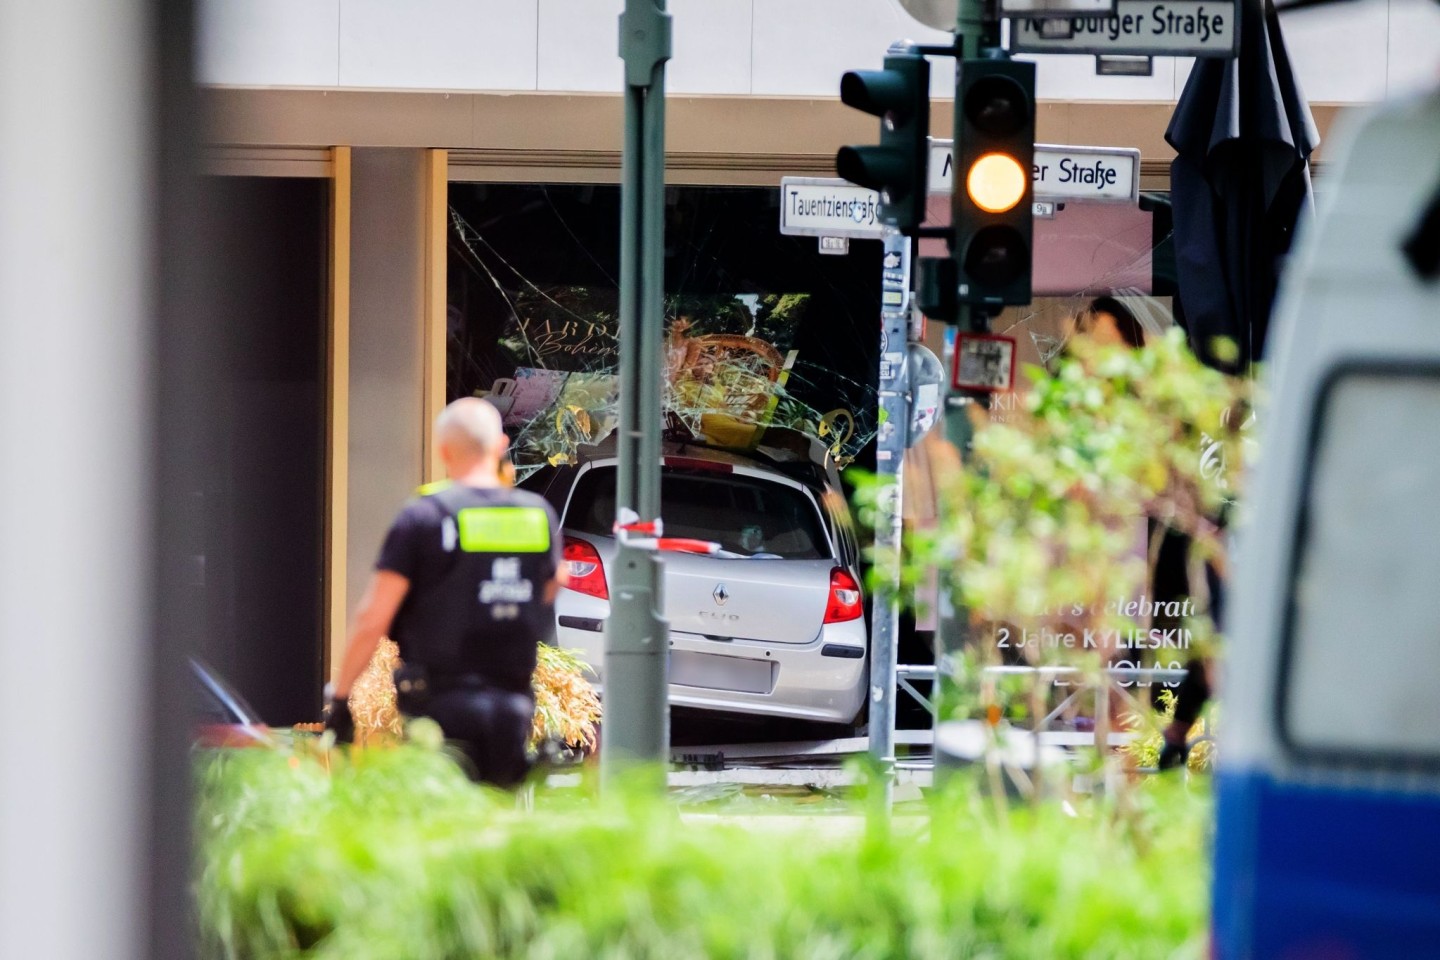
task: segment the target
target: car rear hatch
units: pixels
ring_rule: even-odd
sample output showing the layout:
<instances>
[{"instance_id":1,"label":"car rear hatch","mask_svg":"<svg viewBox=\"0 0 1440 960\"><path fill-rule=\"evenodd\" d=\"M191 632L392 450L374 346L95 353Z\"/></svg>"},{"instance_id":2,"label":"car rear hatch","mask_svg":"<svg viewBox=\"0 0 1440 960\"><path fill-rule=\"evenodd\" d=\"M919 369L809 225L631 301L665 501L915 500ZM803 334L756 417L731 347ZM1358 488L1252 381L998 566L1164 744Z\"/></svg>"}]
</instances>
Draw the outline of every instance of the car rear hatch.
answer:
<instances>
[{"instance_id":1,"label":"car rear hatch","mask_svg":"<svg viewBox=\"0 0 1440 960\"><path fill-rule=\"evenodd\" d=\"M812 642L820 632L829 594L831 560L782 560L722 559L667 552L665 559L664 609L673 631L706 635L714 639L750 639L785 644Z\"/></svg>"},{"instance_id":2,"label":"car rear hatch","mask_svg":"<svg viewBox=\"0 0 1440 960\"><path fill-rule=\"evenodd\" d=\"M720 639L749 639L784 644L807 643L819 636L829 597L835 553L824 528L818 504L806 489L787 478L696 459L667 458L662 473L662 513L667 537L719 542L722 553L712 556L675 552L665 553L664 611L672 630ZM585 472L578 480L565 514L566 530L604 536L615 514L615 468L605 463Z\"/></svg>"}]
</instances>

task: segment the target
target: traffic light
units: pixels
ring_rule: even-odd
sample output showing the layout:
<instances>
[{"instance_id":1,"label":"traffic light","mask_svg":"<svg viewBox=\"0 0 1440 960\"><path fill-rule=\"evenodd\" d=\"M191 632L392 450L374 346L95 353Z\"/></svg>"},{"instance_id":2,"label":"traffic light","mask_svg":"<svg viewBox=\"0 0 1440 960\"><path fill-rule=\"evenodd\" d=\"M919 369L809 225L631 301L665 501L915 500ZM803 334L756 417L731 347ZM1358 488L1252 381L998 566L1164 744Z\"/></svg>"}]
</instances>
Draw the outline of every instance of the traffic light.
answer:
<instances>
[{"instance_id":1,"label":"traffic light","mask_svg":"<svg viewBox=\"0 0 1440 960\"><path fill-rule=\"evenodd\" d=\"M841 79L841 101L847 105L881 118L880 145L843 146L836 156L836 170L843 179L880 192L879 220L911 234L925 219L929 118L929 64L919 53L887 56L880 71L849 71Z\"/></svg>"},{"instance_id":2,"label":"traffic light","mask_svg":"<svg viewBox=\"0 0 1440 960\"><path fill-rule=\"evenodd\" d=\"M959 301L983 305L1028 304L1031 300L1032 182L1035 130L1035 64L1001 59L967 59L960 62L955 103L955 179L952 197L953 255L958 268Z\"/></svg>"}]
</instances>

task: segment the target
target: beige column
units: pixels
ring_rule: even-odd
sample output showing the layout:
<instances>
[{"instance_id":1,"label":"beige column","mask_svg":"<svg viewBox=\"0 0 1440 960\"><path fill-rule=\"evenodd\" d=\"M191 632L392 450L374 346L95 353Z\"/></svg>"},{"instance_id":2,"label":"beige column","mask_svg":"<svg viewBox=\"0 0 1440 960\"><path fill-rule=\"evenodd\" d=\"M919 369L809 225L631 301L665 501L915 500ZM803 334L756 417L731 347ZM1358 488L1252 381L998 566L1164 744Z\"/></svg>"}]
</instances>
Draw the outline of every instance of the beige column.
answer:
<instances>
[{"instance_id":1,"label":"beige column","mask_svg":"<svg viewBox=\"0 0 1440 960\"><path fill-rule=\"evenodd\" d=\"M426 150L425 172L426 188L424 212L425 220L425 305L422 319L424 351L424 466L426 483L443 478L443 469L433 442L431 426L446 402L447 354L447 254L448 219L448 166L446 149Z\"/></svg>"},{"instance_id":2,"label":"beige column","mask_svg":"<svg viewBox=\"0 0 1440 960\"><path fill-rule=\"evenodd\" d=\"M425 321L427 310L427 206L433 162L427 150L410 148L354 148L351 161L351 204L347 533L345 538L347 621L368 580L383 537L398 508L424 480L426 394Z\"/></svg>"},{"instance_id":3,"label":"beige column","mask_svg":"<svg viewBox=\"0 0 1440 960\"><path fill-rule=\"evenodd\" d=\"M324 594L323 627L325 648L324 673L329 676L332 664L338 664L346 637L348 594L347 547L349 490L350 337L352 160L350 147L341 146L332 151L331 174L329 293L330 310L326 337L326 477L324 555Z\"/></svg>"}]
</instances>

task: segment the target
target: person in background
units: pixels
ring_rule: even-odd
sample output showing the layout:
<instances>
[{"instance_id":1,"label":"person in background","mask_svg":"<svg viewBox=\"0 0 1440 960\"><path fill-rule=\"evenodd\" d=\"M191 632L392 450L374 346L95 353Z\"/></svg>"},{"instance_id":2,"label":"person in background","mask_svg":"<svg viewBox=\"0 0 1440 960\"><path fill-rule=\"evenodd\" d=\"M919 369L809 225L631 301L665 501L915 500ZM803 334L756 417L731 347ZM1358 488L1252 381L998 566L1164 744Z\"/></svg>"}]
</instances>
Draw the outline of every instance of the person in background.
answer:
<instances>
[{"instance_id":1,"label":"person in background","mask_svg":"<svg viewBox=\"0 0 1440 960\"><path fill-rule=\"evenodd\" d=\"M1158 767L1163 770L1183 765L1188 754L1188 734L1210 697L1209 665L1203 658L1191 657L1185 665L1186 676L1174 690L1176 706L1173 718L1164 730ZM1145 331L1133 311L1116 297L1102 296L1094 299L1071 320L1070 333L1086 335L1099 344L1139 349L1145 346ZM1157 602L1179 599L1189 593L1188 564L1189 539L1178 532L1165 532L1152 577L1151 594ZM1214 621L1219 624L1221 584L1214 580L1212 571L1211 595ZM1151 625L1162 628L1180 628L1184 624L1177 618L1173 621L1157 621ZM1150 530L1143 541L1148 543Z\"/></svg>"},{"instance_id":2,"label":"person in background","mask_svg":"<svg viewBox=\"0 0 1440 960\"><path fill-rule=\"evenodd\" d=\"M1071 322L1071 334L1084 334L1098 343L1106 345L1123 345L1138 349L1145 345L1145 336L1143 328L1133 312L1115 297L1102 296L1093 299L1087 307L1076 315Z\"/></svg>"},{"instance_id":3,"label":"person in background","mask_svg":"<svg viewBox=\"0 0 1440 960\"><path fill-rule=\"evenodd\" d=\"M539 644L555 641L554 598L567 579L556 515L540 496L512 488L503 473L508 443L495 407L473 396L450 403L437 419L433 431L448 481L426 486L404 506L385 538L372 579L356 610L353 629L335 682L327 726L345 743L354 737L347 696L384 635L394 638L405 665L396 672L397 703L403 715L431 717L463 752L476 779L505 788L517 787L528 772L527 748L535 704L530 686Z\"/></svg>"}]
</instances>

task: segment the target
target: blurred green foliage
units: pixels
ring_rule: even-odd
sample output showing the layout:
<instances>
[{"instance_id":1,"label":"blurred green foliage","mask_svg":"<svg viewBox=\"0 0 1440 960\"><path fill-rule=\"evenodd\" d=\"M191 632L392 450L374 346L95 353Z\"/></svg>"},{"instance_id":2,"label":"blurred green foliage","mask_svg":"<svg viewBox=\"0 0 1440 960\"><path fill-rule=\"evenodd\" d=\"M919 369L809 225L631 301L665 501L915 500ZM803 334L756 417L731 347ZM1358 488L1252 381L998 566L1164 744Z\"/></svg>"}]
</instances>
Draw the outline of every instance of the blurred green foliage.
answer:
<instances>
[{"instance_id":1,"label":"blurred green foliage","mask_svg":"<svg viewBox=\"0 0 1440 960\"><path fill-rule=\"evenodd\" d=\"M1014 415L1002 423L979 419L961 472L937 479L944 521L934 529L908 531L903 556L877 554L873 583L884 588L898 563L903 593L908 598L937 571L943 588L978 619L1008 624L1023 621L1105 628L1131 626L1127 619L1105 610L1106 603L1146 591L1159 540L1137 550L1146 523L1190 537L1193 560L1223 562L1224 546L1218 521L1238 495L1243 464L1241 428L1252 411L1251 380L1228 377L1199 363L1178 328L1138 349L1104 346L1075 337L1052 370L1026 368L1031 387ZM881 477L856 477L860 519L873 524L884 494Z\"/></svg>"},{"instance_id":2,"label":"blurred green foliage","mask_svg":"<svg viewBox=\"0 0 1440 960\"><path fill-rule=\"evenodd\" d=\"M1209 796L1170 782L1146 784L1137 817L1106 816L1102 801L1077 809L1048 805L996 815L966 783L927 804L927 815L866 822L858 815L724 816L724 807L690 815L670 799L620 793L597 800L584 790L539 792L532 810L470 784L445 755L411 746L331 756L233 750L198 764L196 888L203 956L210 958L325 958L331 960L458 960L462 958L806 958L971 958L1042 960L1203 956L1206 876L1202 835L1210 810Z\"/></svg>"}]
</instances>

